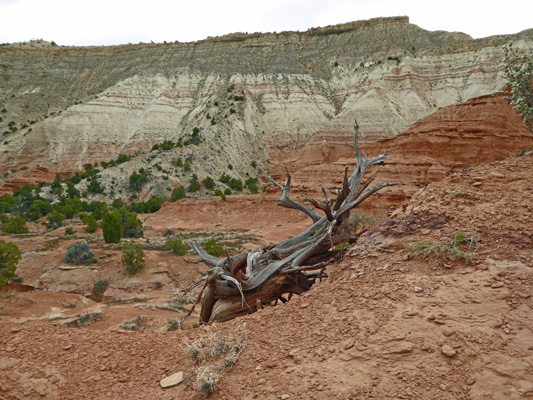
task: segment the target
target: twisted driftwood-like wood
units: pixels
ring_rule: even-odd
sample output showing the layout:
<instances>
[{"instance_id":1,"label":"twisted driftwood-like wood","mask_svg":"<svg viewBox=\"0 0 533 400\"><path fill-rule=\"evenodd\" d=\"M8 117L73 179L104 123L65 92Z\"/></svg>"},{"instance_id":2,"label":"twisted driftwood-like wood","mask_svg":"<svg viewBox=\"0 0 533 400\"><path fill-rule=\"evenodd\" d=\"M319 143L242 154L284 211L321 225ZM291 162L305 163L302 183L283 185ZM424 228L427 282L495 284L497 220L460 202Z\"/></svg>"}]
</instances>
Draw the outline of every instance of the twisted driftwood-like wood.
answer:
<instances>
[{"instance_id":1,"label":"twisted driftwood-like wood","mask_svg":"<svg viewBox=\"0 0 533 400\"><path fill-rule=\"evenodd\" d=\"M331 192L336 195L336 199L330 199L323 188L324 199L323 203L304 195L305 200L326 214L322 216L314 210L290 199L291 177L290 173L284 187L269 176L265 177L283 191L278 205L301 211L310 217L313 223L306 231L297 236L276 244L265 246L251 252L220 258L211 256L197 243L191 241L191 245L206 265L212 267L207 276L200 314L200 320L205 323L228 320L260 309L263 304L275 301L287 301L284 295L300 294L308 290L318 278L322 278L325 267L338 258L339 253L334 250L335 245L346 242L348 238L341 225L355 207L371 195L392 183L381 183L367 190L373 179L369 179L365 184L361 182L367 169L375 165L385 163L386 153L370 159L360 153L358 141L359 126L355 120L354 133L355 153L357 161L356 169L348 177L348 167L345 168L342 188Z\"/></svg>"}]
</instances>

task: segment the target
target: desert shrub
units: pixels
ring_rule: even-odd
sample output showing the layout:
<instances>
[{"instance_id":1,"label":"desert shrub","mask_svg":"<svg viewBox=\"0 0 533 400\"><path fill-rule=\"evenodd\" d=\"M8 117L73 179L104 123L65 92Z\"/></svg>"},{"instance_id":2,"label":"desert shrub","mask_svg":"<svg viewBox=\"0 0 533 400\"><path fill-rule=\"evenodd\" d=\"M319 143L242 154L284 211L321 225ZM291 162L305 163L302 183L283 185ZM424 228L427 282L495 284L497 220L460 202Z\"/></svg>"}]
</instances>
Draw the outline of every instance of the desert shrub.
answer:
<instances>
[{"instance_id":1,"label":"desert shrub","mask_svg":"<svg viewBox=\"0 0 533 400\"><path fill-rule=\"evenodd\" d=\"M191 180L189 185L187 189L188 192L195 192L199 190L200 190L201 186L200 182L198 180L194 179L192 180Z\"/></svg>"},{"instance_id":2,"label":"desert shrub","mask_svg":"<svg viewBox=\"0 0 533 400\"><path fill-rule=\"evenodd\" d=\"M250 178L245 181L246 188L247 187L253 195L258 193L257 181L259 180L256 178Z\"/></svg>"},{"instance_id":3,"label":"desert shrub","mask_svg":"<svg viewBox=\"0 0 533 400\"><path fill-rule=\"evenodd\" d=\"M89 233L95 232L97 229L97 224L96 220L93 215L88 215L83 222L87 224L86 225L85 230Z\"/></svg>"},{"instance_id":4,"label":"desert shrub","mask_svg":"<svg viewBox=\"0 0 533 400\"><path fill-rule=\"evenodd\" d=\"M213 189L215 186L215 182L213 179L213 178L208 176L202 180L203 185L208 189Z\"/></svg>"},{"instance_id":5,"label":"desert shrub","mask_svg":"<svg viewBox=\"0 0 533 400\"><path fill-rule=\"evenodd\" d=\"M106 279L102 279L95 282L95 284L93 286L93 293L97 296L102 296L109 284L109 281Z\"/></svg>"},{"instance_id":6,"label":"desert shrub","mask_svg":"<svg viewBox=\"0 0 533 400\"><path fill-rule=\"evenodd\" d=\"M224 202L226 199L226 197L224 193L219 189L217 189L216 191L215 189L214 195L217 196L221 197Z\"/></svg>"},{"instance_id":7,"label":"desert shrub","mask_svg":"<svg viewBox=\"0 0 533 400\"><path fill-rule=\"evenodd\" d=\"M118 210L114 210L114 211L106 213L103 218L103 222L102 224L104 240L107 243L119 243L122 236L122 218L120 213Z\"/></svg>"},{"instance_id":8,"label":"desert shrub","mask_svg":"<svg viewBox=\"0 0 533 400\"><path fill-rule=\"evenodd\" d=\"M104 190L97 178L98 177L94 176L92 177L87 189L89 193L97 194L105 192L104 191Z\"/></svg>"},{"instance_id":9,"label":"desert shrub","mask_svg":"<svg viewBox=\"0 0 533 400\"><path fill-rule=\"evenodd\" d=\"M148 174L142 167L139 171L139 174L136 170L130 175L129 180L129 190L133 192L139 192L147 181L148 179Z\"/></svg>"},{"instance_id":10,"label":"desert shrub","mask_svg":"<svg viewBox=\"0 0 533 400\"><path fill-rule=\"evenodd\" d=\"M166 140L160 145L160 149L163 150L171 150L174 146L175 148L175 143L169 140Z\"/></svg>"},{"instance_id":11,"label":"desert shrub","mask_svg":"<svg viewBox=\"0 0 533 400\"><path fill-rule=\"evenodd\" d=\"M189 247L187 243L183 242L182 238L177 238L173 240L168 240L166 243L166 247L174 253L181 256L185 255L185 254Z\"/></svg>"},{"instance_id":12,"label":"desert shrub","mask_svg":"<svg viewBox=\"0 0 533 400\"><path fill-rule=\"evenodd\" d=\"M183 167L183 161L181 157L178 157L176 160L172 161L172 164L176 165L178 167Z\"/></svg>"},{"instance_id":13,"label":"desert shrub","mask_svg":"<svg viewBox=\"0 0 533 400\"><path fill-rule=\"evenodd\" d=\"M170 201L173 202L186 197L186 191L184 187L183 186L179 186L179 187L174 188L171 194L171 196Z\"/></svg>"},{"instance_id":14,"label":"desert shrub","mask_svg":"<svg viewBox=\"0 0 533 400\"><path fill-rule=\"evenodd\" d=\"M137 331L141 329L147 322L147 317L143 315L139 315L141 316L137 316L134 320L128 321L124 321L120 326L121 329L133 331Z\"/></svg>"},{"instance_id":15,"label":"desert shrub","mask_svg":"<svg viewBox=\"0 0 533 400\"><path fill-rule=\"evenodd\" d=\"M507 85L510 89L510 94L506 95L504 99L506 103L510 104L517 113L521 116L528 127L533 131L533 59L530 54L524 52L520 52L510 44L504 47L504 75L507 80Z\"/></svg>"},{"instance_id":16,"label":"desert shrub","mask_svg":"<svg viewBox=\"0 0 533 400\"><path fill-rule=\"evenodd\" d=\"M120 164L128 161L131 160L131 155L122 154L122 153L117 157L116 162L118 164Z\"/></svg>"},{"instance_id":17,"label":"desert shrub","mask_svg":"<svg viewBox=\"0 0 533 400\"><path fill-rule=\"evenodd\" d=\"M233 178L228 182L228 186L232 189L236 191L242 191L243 189L243 184L241 180L234 178Z\"/></svg>"},{"instance_id":18,"label":"desert shrub","mask_svg":"<svg viewBox=\"0 0 533 400\"><path fill-rule=\"evenodd\" d=\"M232 193L231 189L227 188L224 190L224 195L227 196L231 195Z\"/></svg>"},{"instance_id":19,"label":"desert shrub","mask_svg":"<svg viewBox=\"0 0 533 400\"><path fill-rule=\"evenodd\" d=\"M50 187L53 193L57 195L61 195L63 191L63 188L61 183L62 179L61 175L57 174L56 175L55 180L51 183Z\"/></svg>"},{"instance_id":20,"label":"desert shrub","mask_svg":"<svg viewBox=\"0 0 533 400\"><path fill-rule=\"evenodd\" d=\"M108 212L108 207L106 203L98 201L94 201L89 204L87 211L91 212L93 217L97 220L101 220L103 218L104 214Z\"/></svg>"},{"instance_id":21,"label":"desert shrub","mask_svg":"<svg viewBox=\"0 0 533 400\"><path fill-rule=\"evenodd\" d=\"M231 177L224 173L223 173L219 179L220 182L225 183L226 183L226 184L230 182L231 178Z\"/></svg>"},{"instance_id":22,"label":"desert shrub","mask_svg":"<svg viewBox=\"0 0 533 400\"><path fill-rule=\"evenodd\" d=\"M441 243L431 242L418 242L406 247L413 252L416 257L425 258L429 257L444 258L448 258L452 260L464 260L464 262L468 264L472 262L479 246L479 238L477 235L461 233L457 233L454 237L451 243L439 242ZM468 251L463 250L464 247Z\"/></svg>"},{"instance_id":23,"label":"desert shrub","mask_svg":"<svg viewBox=\"0 0 533 400\"><path fill-rule=\"evenodd\" d=\"M183 170L189 172L187 171L191 171L191 165L189 161L185 161L183 165Z\"/></svg>"},{"instance_id":24,"label":"desert shrub","mask_svg":"<svg viewBox=\"0 0 533 400\"><path fill-rule=\"evenodd\" d=\"M67 251L65 257L65 261L74 264L90 264L96 262L96 260L93 252L86 241L79 241L81 242L74 243L67 247Z\"/></svg>"},{"instance_id":25,"label":"desert shrub","mask_svg":"<svg viewBox=\"0 0 533 400\"><path fill-rule=\"evenodd\" d=\"M59 212L55 211L49 214L48 215L48 220L46 224L47 228L51 230L57 229L58 228L64 225L65 217L65 215Z\"/></svg>"},{"instance_id":26,"label":"desert shrub","mask_svg":"<svg viewBox=\"0 0 533 400\"><path fill-rule=\"evenodd\" d=\"M133 211L140 213L153 213L158 211L161 207L164 202L168 201L168 199L164 197L159 196L157 197L153 197L145 202L132 203L129 208Z\"/></svg>"},{"instance_id":27,"label":"desert shrub","mask_svg":"<svg viewBox=\"0 0 533 400\"><path fill-rule=\"evenodd\" d=\"M14 279L16 267L21 258L21 254L18 247L15 243L5 242L4 240L0 240L0 291L10 280Z\"/></svg>"},{"instance_id":28,"label":"desert shrub","mask_svg":"<svg viewBox=\"0 0 533 400\"><path fill-rule=\"evenodd\" d=\"M137 213L133 212L127 212L125 217L125 219L123 215L123 220L122 237L127 238L139 238L143 237L144 232L142 222L137 218Z\"/></svg>"},{"instance_id":29,"label":"desert shrub","mask_svg":"<svg viewBox=\"0 0 533 400\"><path fill-rule=\"evenodd\" d=\"M216 239L212 238L207 240L204 244L204 248L208 254L209 254L215 257L219 257L222 255L224 251L224 247L218 243L217 243Z\"/></svg>"},{"instance_id":30,"label":"desert shrub","mask_svg":"<svg viewBox=\"0 0 533 400\"><path fill-rule=\"evenodd\" d=\"M15 203L16 199L10 194L6 194L1 196L0 197L0 212L10 212Z\"/></svg>"},{"instance_id":31,"label":"desert shrub","mask_svg":"<svg viewBox=\"0 0 533 400\"><path fill-rule=\"evenodd\" d=\"M73 183L70 181L67 182L67 187L66 194L68 198L73 199L77 197L79 198L80 196L80 192L75 188L74 183Z\"/></svg>"},{"instance_id":32,"label":"desert shrub","mask_svg":"<svg viewBox=\"0 0 533 400\"><path fill-rule=\"evenodd\" d=\"M30 208L31 212L31 213L36 212L42 216L50 213L53 211L53 207L49 201L42 199L36 199L32 204Z\"/></svg>"},{"instance_id":33,"label":"desert shrub","mask_svg":"<svg viewBox=\"0 0 533 400\"><path fill-rule=\"evenodd\" d=\"M17 234L28 233L29 231L27 227L26 226L26 221L23 217L19 216L15 216L7 221L4 225L2 230L7 233L10 234Z\"/></svg>"},{"instance_id":34,"label":"desert shrub","mask_svg":"<svg viewBox=\"0 0 533 400\"><path fill-rule=\"evenodd\" d=\"M181 329L181 327L182 323L180 319L172 319L168 321L169 323L169 327L168 325L167 331L176 331Z\"/></svg>"},{"instance_id":35,"label":"desert shrub","mask_svg":"<svg viewBox=\"0 0 533 400\"><path fill-rule=\"evenodd\" d=\"M90 313L84 313L79 316L74 320L67 323L65 325L69 327L75 327L88 326L95 322L98 316L102 314L101 310L96 312Z\"/></svg>"},{"instance_id":36,"label":"desert shrub","mask_svg":"<svg viewBox=\"0 0 533 400\"><path fill-rule=\"evenodd\" d=\"M65 230L65 234L68 235L72 235L76 234L76 231L71 227L67 227Z\"/></svg>"},{"instance_id":37,"label":"desert shrub","mask_svg":"<svg viewBox=\"0 0 533 400\"><path fill-rule=\"evenodd\" d=\"M201 367L196 376L197 388L198 393L205 398L216 391L218 387L219 375L219 371L215 367L209 366Z\"/></svg>"},{"instance_id":38,"label":"desert shrub","mask_svg":"<svg viewBox=\"0 0 533 400\"><path fill-rule=\"evenodd\" d=\"M217 390L219 375L224 369L229 368L236 364L240 355L245 348L247 343L246 325L244 324L238 328L238 334L223 335L209 328L207 334L192 342L184 342L186 351L193 361L199 367L196 373L197 392L202 396L207 397ZM223 360L221 365L219 360Z\"/></svg>"},{"instance_id":39,"label":"desert shrub","mask_svg":"<svg viewBox=\"0 0 533 400\"><path fill-rule=\"evenodd\" d=\"M254 161L252 161L250 165L251 165L252 168L256 168L257 167L257 163L254 159Z\"/></svg>"},{"instance_id":40,"label":"desert shrub","mask_svg":"<svg viewBox=\"0 0 533 400\"><path fill-rule=\"evenodd\" d=\"M122 263L126 268L127 272L131 275L134 275L145 266L144 253L142 245L129 241L123 245L122 250Z\"/></svg>"}]
</instances>

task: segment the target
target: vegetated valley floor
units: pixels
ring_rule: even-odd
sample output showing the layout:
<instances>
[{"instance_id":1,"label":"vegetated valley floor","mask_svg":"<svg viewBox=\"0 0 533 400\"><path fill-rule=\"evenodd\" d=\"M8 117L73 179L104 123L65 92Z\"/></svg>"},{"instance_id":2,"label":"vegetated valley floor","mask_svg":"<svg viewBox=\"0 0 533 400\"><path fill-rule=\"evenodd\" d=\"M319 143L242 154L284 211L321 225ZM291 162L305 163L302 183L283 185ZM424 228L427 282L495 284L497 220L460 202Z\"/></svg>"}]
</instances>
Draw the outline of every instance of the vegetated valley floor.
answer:
<instances>
[{"instance_id":1,"label":"vegetated valley floor","mask_svg":"<svg viewBox=\"0 0 533 400\"><path fill-rule=\"evenodd\" d=\"M233 336L244 323L248 341L235 366L222 371L214 399L533 399L533 237L530 230L533 217L533 153L464 170L423 188L384 222L364 233L348 251L343 261L327 269L331 276L316 284L310 291L275 307L269 307L251 315L211 327L191 328L192 319L180 330L167 332L168 320L183 315L156 305L171 304L176 297L174 290L199 278L204 267L199 264L189 264L161 249L147 250L148 267L137 276L127 279L119 265L119 251L103 244L94 247L100 262L97 269L60 269L68 239L51 242L54 234L25 238L7 238L19 242L27 256L20 263L28 282L42 290L4 292L0 299L0 399L73 399L94 398L117 399L198 399L194 380L163 390L160 379L182 370L185 376L198 369L187 353L185 344L214 332ZM240 242L244 247L268 242L303 229L308 222L296 214L273 206L275 199L270 195L231 198L227 204L208 205L208 200L197 200L199 213L212 206L222 225L211 229L238 229L237 221L251 221ZM94 302L85 296L98 276L116 274L103 302ZM155 243L161 240L169 209L164 208L149 218L147 235ZM421 258L409 247L418 242L445 250L445 255ZM69 327L64 324L86 311L102 311L89 326ZM465 236L459 250L473 255L472 263L451 257L453 238ZM29 270L43 256L54 268L47 280L42 270L33 277ZM278 214L269 216L273 227L259 226L258 212ZM137 320L137 332L119 328L123 322ZM54 292L63 285L72 293ZM178 207L186 207L191 200L183 200ZM131 300L112 302L112 297Z\"/></svg>"}]
</instances>

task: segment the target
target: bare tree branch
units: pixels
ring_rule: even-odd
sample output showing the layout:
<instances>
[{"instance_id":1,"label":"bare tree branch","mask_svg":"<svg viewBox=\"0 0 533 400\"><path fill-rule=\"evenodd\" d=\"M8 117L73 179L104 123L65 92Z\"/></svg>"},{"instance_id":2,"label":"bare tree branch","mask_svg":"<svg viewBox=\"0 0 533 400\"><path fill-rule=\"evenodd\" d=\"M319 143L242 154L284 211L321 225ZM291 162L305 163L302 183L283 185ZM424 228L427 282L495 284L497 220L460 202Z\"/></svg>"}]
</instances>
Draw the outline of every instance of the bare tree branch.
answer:
<instances>
[{"instance_id":1,"label":"bare tree branch","mask_svg":"<svg viewBox=\"0 0 533 400\"><path fill-rule=\"evenodd\" d=\"M285 187L276 182L273 178L267 175L263 174L269 181L282 190L282 194L280 199L278 205L288 208L295 209L301 211L307 215L315 222L319 220L321 216L313 210L302 205L290 199L290 190L292 175L287 173L288 174L287 181Z\"/></svg>"},{"instance_id":2,"label":"bare tree branch","mask_svg":"<svg viewBox=\"0 0 533 400\"><path fill-rule=\"evenodd\" d=\"M341 258L344 253L334 247L339 244L355 238L340 227L343 221L355 207L378 191L394 184L382 183L368 189L374 179L372 178L362 183L365 172L374 165L383 164L386 157L385 153L369 160L360 150L358 141L359 125L355 120L354 129L355 156L357 161L356 169L350 175L346 166L341 189L333 191L337 198L331 200L323 187L324 202L320 202L301 193L305 200L327 215L321 216L315 211L290 199L290 192L292 175L287 172L287 181L284 187L267 175L263 174L268 180L283 191L278 205L302 211L312 219L313 225L299 235L276 244L265 246L250 252L219 258L211 256L200 246L194 242L190 244L205 263L212 267L207 277L200 315L201 322L223 321L258 310L270 302L287 301L284 295L301 294L310 288L317 277L323 278L325 266ZM320 271L306 276L304 271Z\"/></svg>"}]
</instances>

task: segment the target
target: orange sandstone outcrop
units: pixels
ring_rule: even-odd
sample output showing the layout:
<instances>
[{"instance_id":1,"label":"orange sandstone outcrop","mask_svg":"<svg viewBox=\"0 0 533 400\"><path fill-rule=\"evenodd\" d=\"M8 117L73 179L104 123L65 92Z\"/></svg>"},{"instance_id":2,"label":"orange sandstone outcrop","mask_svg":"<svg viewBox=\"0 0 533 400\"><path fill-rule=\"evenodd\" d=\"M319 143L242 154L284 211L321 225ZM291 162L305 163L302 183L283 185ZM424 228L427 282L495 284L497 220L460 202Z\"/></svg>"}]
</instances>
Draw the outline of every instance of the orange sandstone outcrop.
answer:
<instances>
[{"instance_id":1,"label":"orange sandstone outcrop","mask_svg":"<svg viewBox=\"0 0 533 400\"><path fill-rule=\"evenodd\" d=\"M418 121L405 132L393 138L362 146L364 152L371 157L383 152L388 154L386 164L375 172L375 182L398 182L399 185L382 190L361 206L362 210L378 209L382 211L392 206L398 206L420 188L428 184L442 179L449 174L481 164L505 159L525 148L533 146L533 134L523 122L520 116L498 96L488 95L472 99L462 104L443 108L431 115ZM294 175L294 187L298 187L305 192L316 192L316 197L321 184L329 190L339 186L344 167L348 166L352 171L356 162L353 153L353 137L332 135L330 142L325 136L313 139L302 149L289 169ZM364 125L360 131L364 138Z\"/></svg>"}]
</instances>

